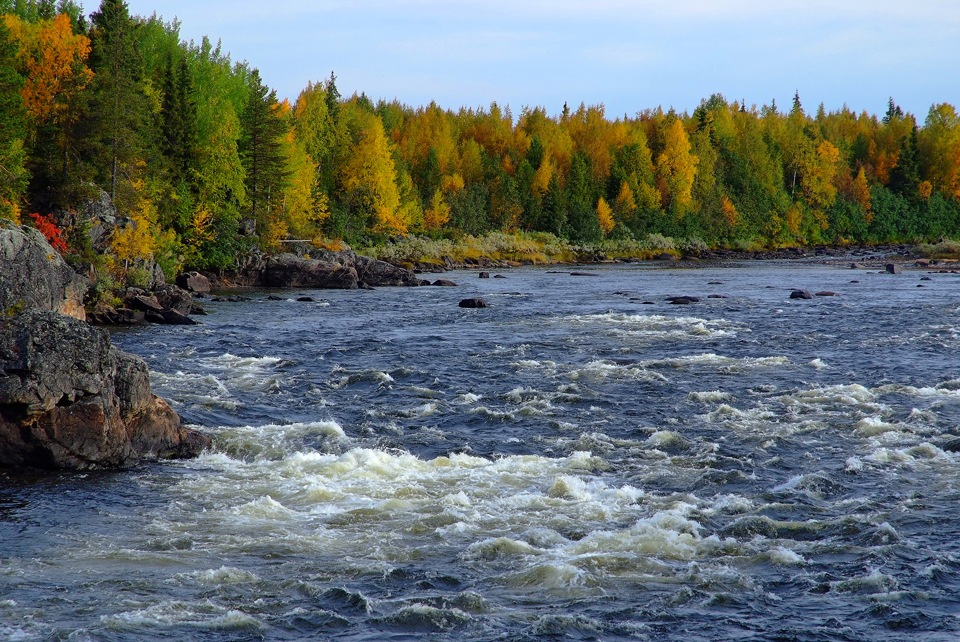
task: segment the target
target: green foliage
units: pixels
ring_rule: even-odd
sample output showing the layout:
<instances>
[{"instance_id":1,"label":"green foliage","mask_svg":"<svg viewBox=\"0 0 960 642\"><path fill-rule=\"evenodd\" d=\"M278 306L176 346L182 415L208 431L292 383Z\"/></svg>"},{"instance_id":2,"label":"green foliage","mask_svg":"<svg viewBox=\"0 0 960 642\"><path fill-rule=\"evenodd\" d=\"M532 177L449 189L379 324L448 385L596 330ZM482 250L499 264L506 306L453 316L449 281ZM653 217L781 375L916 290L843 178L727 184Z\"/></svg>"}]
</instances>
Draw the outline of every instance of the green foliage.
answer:
<instances>
[{"instance_id":1,"label":"green foliage","mask_svg":"<svg viewBox=\"0 0 960 642\"><path fill-rule=\"evenodd\" d=\"M24 80L17 70L16 59L18 48L0 15L0 218L18 219L19 202L26 187L29 176L25 168L26 155L24 150L25 114L20 93Z\"/></svg>"}]
</instances>

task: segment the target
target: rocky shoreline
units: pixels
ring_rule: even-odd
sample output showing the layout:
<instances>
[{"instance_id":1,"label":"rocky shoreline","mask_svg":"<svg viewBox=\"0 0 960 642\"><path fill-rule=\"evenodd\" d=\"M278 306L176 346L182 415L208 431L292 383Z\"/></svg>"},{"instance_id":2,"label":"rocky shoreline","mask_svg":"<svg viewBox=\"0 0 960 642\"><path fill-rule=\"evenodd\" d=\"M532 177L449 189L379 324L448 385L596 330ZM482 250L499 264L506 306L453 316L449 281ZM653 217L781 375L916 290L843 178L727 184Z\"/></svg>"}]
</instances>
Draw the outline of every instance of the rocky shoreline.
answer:
<instances>
[{"instance_id":1,"label":"rocky shoreline","mask_svg":"<svg viewBox=\"0 0 960 642\"><path fill-rule=\"evenodd\" d=\"M30 228L8 224L0 225L0 365L0 466L76 470L129 467L146 460L194 457L211 445L209 437L180 425L180 417L163 400L152 394L147 366L143 359L112 347L109 333L88 323L83 305L87 281L75 274L41 234ZM179 288L149 296L158 302L165 292L171 310L191 299L177 295Z\"/></svg>"}]
</instances>

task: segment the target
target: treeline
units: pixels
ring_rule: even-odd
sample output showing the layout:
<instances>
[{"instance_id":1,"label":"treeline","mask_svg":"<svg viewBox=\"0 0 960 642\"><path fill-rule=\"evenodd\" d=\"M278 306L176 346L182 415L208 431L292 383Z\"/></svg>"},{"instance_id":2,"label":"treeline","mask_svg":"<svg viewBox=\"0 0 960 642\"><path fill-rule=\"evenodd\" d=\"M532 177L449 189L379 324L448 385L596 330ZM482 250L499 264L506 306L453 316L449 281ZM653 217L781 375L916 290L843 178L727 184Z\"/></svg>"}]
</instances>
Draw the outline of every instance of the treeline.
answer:
<instances>
[{"instance_id":1,"label":"treeline","mask_svg":"<svg viewBox=\"0 0 960 642\"><path fill-rule=\"evenodd\" d=\"M637 238L657 234L729 247L932 241L960 236L960 116L951 104L934 104L922 122L890 101L885 115L805 109L798 95L784 112L774 102L759 108L713 95L690 114L652 109L614 119L600 106L581 106L552 117L542 108L524 108L518 115L499 106L454 111L339 95L334 76L305 88L294 103L281 102L250 64L234 62L210 41L183 43L177 22L131 16L123 0L106 0L87 18L73 0L0 0L0 159L0 216L52 225L103 189L130 222L114 235L112 253L118 259L154 258L172 273L181 267L228 268L245 250L275 248L285 239L340 239L365 245L411 233L450 237L500 231L544 231L577 242ZM82 220L64 232L73 253L87 253Z\"/></svg>"}]
</instances>

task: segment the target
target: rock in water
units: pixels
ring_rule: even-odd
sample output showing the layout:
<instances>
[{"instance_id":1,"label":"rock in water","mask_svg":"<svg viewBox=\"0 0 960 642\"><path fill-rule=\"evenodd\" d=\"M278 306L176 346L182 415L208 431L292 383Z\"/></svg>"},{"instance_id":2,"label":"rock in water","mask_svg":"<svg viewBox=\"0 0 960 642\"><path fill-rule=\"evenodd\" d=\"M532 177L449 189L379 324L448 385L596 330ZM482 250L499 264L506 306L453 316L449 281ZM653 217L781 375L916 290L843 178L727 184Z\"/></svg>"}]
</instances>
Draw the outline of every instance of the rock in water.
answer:
<instances>
[{"instance_id":1,"label":"rock in water","mask_svg":"<svg viewBox=\"0 0 960 642\"><path fill-rule=\"evenodd\" d=\"M37 230L7 222L0 222L0 314L35 308L57 312L82 320L86 318L82 300L87 287L86 280L78 276Z\"/></svg>"},{"instance_id":2,"label":"rock in water","mask_svg":"<svg viewBox=\"0 0 960 642\"><path fill-rule=\"evenodd\" d=\"M484 308L489 307L486 301L482 298L474 297L476 298L469 298L461 300L458 305L462 308Z\"/></svg>"},{"instance_id":3,"label":"rock in water","mask_svg":"<svg viewBox=\"0 0 960 642\"><path fill-rule=\"evenodd\" d=\"M489 272L479 272L479 278L484 279L488 279L491 277L490 276Z\"/></svg>"},{"instance_id":4,"label":"rock in water","mask_svg":"<svg viewBox=\"0 0 960 642\"><path fill-rule=\"evenodd\" d=\"M790 297L792 299L813 299L814 295L806 290L795 290L791 292Z\"/></svg>"},{"instance_id":5,"label":"rock in water","mask_svg":"<svg viewBox=\"0 0 960 642\"><path fill-rule=\"evenodd\" d=\"M902 268L898 265L893 263L885 264L885 269L887 273L892 274L898 274L902 273Z\"/></svg>"},{"instance_id":6,"label":"rock in water","mask_svg":"<svg viewBox=\"0 0 960 642\"><path fill-rule=\"evenodd\" d=\"M0 465L59 469L85 469L101 467L126 467L145 459L194 457L211 443L208 437L181 426L179 418L164 401L152 394L146 362L112 346L107 332L67 316L43 310L31 310L16 316L0 319Z\"/></svg>"},{"instance_id":7,"label":"rock in water","mask_svg":"<svg viewBox=\"0 0 960 642\"><path fill-rule=\"evenodd\" d=\"M450 280L444 279L437 279L432 284L433 286L448 287L455 287L459 285L457 283Z\"/></svg>"}]
</instances>

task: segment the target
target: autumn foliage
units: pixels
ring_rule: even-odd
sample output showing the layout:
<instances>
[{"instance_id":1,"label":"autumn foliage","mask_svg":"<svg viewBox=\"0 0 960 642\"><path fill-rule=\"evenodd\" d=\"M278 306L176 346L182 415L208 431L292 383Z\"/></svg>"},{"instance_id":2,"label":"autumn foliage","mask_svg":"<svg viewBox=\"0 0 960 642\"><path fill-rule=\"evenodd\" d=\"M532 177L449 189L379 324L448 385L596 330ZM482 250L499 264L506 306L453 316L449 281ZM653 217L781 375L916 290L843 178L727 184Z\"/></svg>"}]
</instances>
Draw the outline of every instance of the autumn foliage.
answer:
<instances>
[{"instance_id":1,"label":"autumn foliage","mask_svg":"<svg viewBox=\"0 0 960 642\"><path fill-rule=\"evenodd\" d=\"M62 232L58 226L54 223L50 216L44 216L36 213L32 213L28 215L36 229L41 232L53 248L61 252L65 252L67 248Z\"/></svg>"},{"instance_id":2,"label":"autumn foliage","mask_svg":"<svg viewBox=\"0 0 960 642\"><path fill-rule=\"evenodd\" d=\"M504 233L549 233L576 243L671 237L695 240L711 246L759 246L935 240L960 237L960 116L951 104L933 104L924 119L903 111L891 98L883 114L804 109L798 94L789 109L732 102L715 93L690 112L649 108L615 118L601 105L511 108L493 101L488 107L446 109L435 103L419 107L338 92L335 74L309 85L292 101L279 99L250 64L234 62L208 39L188 44L180 37L178 24L130 15L123 0L104 0L86 22L76 4L63 0L57 16L40 0L23 0L0 23L0 216L16 219L21 211L73 211L101 189L112 198L124 223L113 233L110 253L116 266L154 259L171 272L186 266L215 269L234 267L248 254L281 249L286 241L311 240L319 247L385 243L411 233L446 239ZM57 229L50 217L34 220L43 230Z\"/></svg>"}]
</instances>

